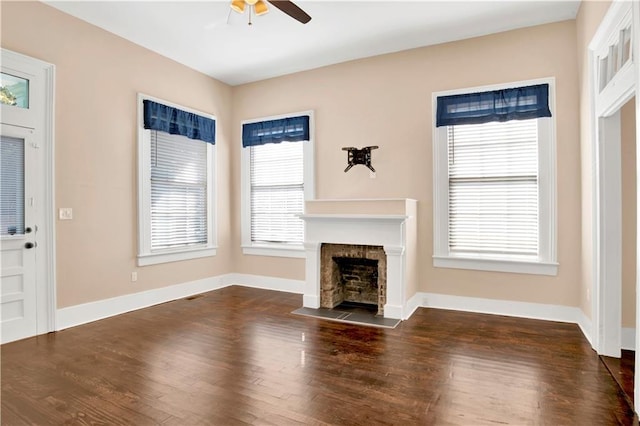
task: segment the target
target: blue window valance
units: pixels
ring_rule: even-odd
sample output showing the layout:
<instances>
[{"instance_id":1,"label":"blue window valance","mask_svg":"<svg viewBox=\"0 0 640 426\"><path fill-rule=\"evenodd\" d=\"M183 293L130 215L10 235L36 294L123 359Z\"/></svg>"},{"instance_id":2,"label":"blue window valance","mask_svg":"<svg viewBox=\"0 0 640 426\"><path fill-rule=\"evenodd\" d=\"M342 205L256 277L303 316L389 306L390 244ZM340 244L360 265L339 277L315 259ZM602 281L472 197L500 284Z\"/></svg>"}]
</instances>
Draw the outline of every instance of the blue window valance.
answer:
<instances>
[{"instance_id":1,"label":"blue window valance","mask_svg":"<svg viewBox=\"0 0 640 426\"><path fill-rule=\"evenodd\" d=\"M309 140L309 116L305 115L301 116L243 124L242 137L243 147L261 145L273 143L302 141Z\"/></svg>"},{"instance_id":2,"label":"blue window valance","mask_svg":"<svg viewBox=\"0 0 640 426\"><path fill-rule=\"evenodd\" d=\"M437 97L437 115L436 126L458 125L465 124L478 124L496 121L500 122L545 117L551 117L548 100L549 84L537 85L484 92Z\"/></svg>"},{"instance_id":3,"label":"blue window valance","mask_svg":"<svg viewBox=\"0 0 640 426\"><path fill-rule=\"evenodd\" d=\"M193 139L215 144L215 134L216 124L215 120L168 106L154 102L150 100L143 100L144 118L144 128L174 134L181 135Z\"/></svg>"}]
</instances>

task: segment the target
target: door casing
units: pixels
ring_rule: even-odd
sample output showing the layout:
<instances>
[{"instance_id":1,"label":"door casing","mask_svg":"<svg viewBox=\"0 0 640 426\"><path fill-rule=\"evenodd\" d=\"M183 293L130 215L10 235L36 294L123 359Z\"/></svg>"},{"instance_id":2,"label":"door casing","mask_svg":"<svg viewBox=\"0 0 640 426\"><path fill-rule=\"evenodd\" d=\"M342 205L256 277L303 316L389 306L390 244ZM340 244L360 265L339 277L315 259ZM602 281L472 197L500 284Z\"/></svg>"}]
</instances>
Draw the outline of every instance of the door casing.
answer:
<instances>
[{"instance_id":1,"label":"door casing","mask_svg":"<svg viewBox=\"0 0 640 426\"><path fill-rule=\"evenodd\" d=\"M36 336L56 330L56 284L55 241L55 176L54 151L55 65L5 49L1 49L2 71L28 77L37 83L30 89L29 105L39 105L30 114L26 111L15 108L2 107L1 123L33 129L39 133L36 149L41 150L40 160L35 170L42 183L39 192L34 198L38 206L35 222L38 227L38 254L36 264L36 315L37 321Z\"/></svg>"},{"instance_id":2,"label":"door casing","mask_svg":"<svg viewBox=\"0 0 640 426\"><path fill-rule=\"evenodd\" d=\"M592 301L592 318L591 343L598 354L621 357L621 237L622 231L620 226L622 205L620 166L620 108L635 95L636 115L636 146L640 146L640 97L637 92L640 86L640 4L636 1L631 3L621 0L614 0L597 30L588 48L590 67L589 81L590 93L591 141L594 169L592 184L593 217L592 230L593 281L590 289ZM632 68L617 74L603 92L598 89L598 53L615 38L621 22L630 11L632 15ZM635 365L635 378L640 377L640 315L636 314ZM636 306L640 306L640 251L636 263ZM640 406L640 380L634 380L635 408ZM640 150L636 150L636 166L640 172ZM640 192L640 173L636 173L636 191ZM638 198L637 222L640 227L640 198ZM635 241L640 250L640 237Z\"/></svg>"}]
</instances>

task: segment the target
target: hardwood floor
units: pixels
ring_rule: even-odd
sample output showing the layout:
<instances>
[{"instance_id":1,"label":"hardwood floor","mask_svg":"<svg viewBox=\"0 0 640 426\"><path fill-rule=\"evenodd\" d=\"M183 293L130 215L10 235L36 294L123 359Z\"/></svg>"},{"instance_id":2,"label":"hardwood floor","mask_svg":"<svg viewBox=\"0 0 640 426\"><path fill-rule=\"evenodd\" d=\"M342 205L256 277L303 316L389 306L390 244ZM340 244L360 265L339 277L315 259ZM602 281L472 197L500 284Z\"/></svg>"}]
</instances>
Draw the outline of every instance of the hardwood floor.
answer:
<instances>
[{"instance_id":1,"label":"hardwood floor","mask_svg":"<svg viewBox=\"0 0 640 426\"><path fill-rule=\"evenodd\" d=\"M301 305L301 296L239 287L230 287L190 300L179 300L51 334L1 346L1 424L12 425L32 424L231 425L255 424L366 425L481 425L486 424L543 425L599 425L634 424L634 417L618 387L575 325L423 308L393 330L356 326L289 314Z\"/></svg>"},{"instance_id":2,"label":"hardwood floor","mask_svg":"<svg viewBox=\"0 0 640 426\"><path fill-rule=\"evenodd\" d=\"M603 356L600 356L600 358L624 394L630 406L633 407L634 395L634 383L635 361L635 351L627 350L621 350L621 358L615 358Z\"/></svg>"}]
</instances>

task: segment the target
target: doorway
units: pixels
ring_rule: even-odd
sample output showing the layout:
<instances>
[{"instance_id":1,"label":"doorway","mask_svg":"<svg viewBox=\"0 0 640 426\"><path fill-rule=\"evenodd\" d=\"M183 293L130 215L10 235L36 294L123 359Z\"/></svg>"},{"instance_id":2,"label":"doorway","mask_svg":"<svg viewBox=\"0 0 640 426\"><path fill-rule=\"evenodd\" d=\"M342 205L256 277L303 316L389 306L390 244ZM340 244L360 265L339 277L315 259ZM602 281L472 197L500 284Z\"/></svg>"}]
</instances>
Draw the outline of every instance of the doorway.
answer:
<instances>
[{"instance_id":1,"label":"doorway","mask_svg":"<svg viewBox=\"0 0 640 426\"><path fill-rule=\"evenodd\" d=\"M636 229L623 229L623 207L630 200L624 200L621 169L623 164L622 129L621 117L625 103L635 102L636 108L634 121L638 123L637 107L639 97L634 98L640 75L638 43L640 39L637 30L640 26L640 8L636 2L613 2L589 46L591 69L592 142L595 171L593 185L593 262L592 311L593 327L591 335L593 347L599 355L621 359L623 346L632 346L635 351L631 358L638 357L638 316L633 312L634 317L631 321L636 328L626 333L622 325L629 322L630 308L622 296L638 300L637 261L631 267L636 269L631 290L623 288L623 270L626 266L623 257L623 233L632 232L637 235L637 226L639 219L637 205L637 173L635 189L636 201L635 217ZM633 382L634 405L638 406L638 381ZM637 146L640 139L635 131L631 141ZM640 158L636 149L634 161L637 167ZM633 376L637 376L639 365L635 362ZM637 259L638 237L635 241Z\"/></svg>"},{"instance_id":2,"label":"doorway","mask_svg":"<svg viewBox=\"0 0 640 426\"><path fill-rule=\"evenodd\" d=\"M1 292L0 296L1 326L0 344L49 332L55 330L55 269L53 183L53 100L54 70L53 65L2 48L0 74L1 79L0 96L1 119L0 132L0 160L1 164L0 195L0 254L2 260L0 268Z\"/></svg>"},{"instance_id":3,"label":"doorway","mask_svg":"<svg viewBox=\"0 0 640 426\"><path fill-rule=\"evenodd\" d=\"M636 148L635 97L626 103L620 110L621 160L621 260L621 354L620 359L601 355L601 359L623 392L630 405L634 407L635 332L636 312L636 300L635 296L637 276L637 193Z\"/></svg>"}]
</instances>

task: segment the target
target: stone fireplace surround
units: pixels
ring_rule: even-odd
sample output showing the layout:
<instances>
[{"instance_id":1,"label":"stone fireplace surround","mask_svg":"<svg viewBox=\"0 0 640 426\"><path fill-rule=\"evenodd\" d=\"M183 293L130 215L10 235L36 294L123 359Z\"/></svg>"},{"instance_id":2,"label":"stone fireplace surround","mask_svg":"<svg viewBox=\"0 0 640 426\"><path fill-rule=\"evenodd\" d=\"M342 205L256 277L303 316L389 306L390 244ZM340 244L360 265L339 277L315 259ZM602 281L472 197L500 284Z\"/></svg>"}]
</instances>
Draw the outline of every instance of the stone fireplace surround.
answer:
<instances>
[{"instance_id":1,"label":"stone fireplace surround","mask_svg":"<svg viewBox=\"0 0 640 426\"><path fill-rule=\"evenodd\" d=\"M306 213L300 217L305 221L305 289L303 297L303 307L316 309L321 307L321 248L323 244L338 244L382 247L386 260L386 267L384 273L386 277L386 299L381 310L385 318L406 319L409 314L405 306L408 300L415 292L415 283L409 283L408 276L415 277L415 253L417 201L408 199L396 199L392 200L318 200L305 202Z\"/></svg>"}]
</instances>

